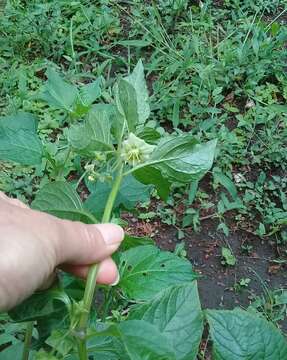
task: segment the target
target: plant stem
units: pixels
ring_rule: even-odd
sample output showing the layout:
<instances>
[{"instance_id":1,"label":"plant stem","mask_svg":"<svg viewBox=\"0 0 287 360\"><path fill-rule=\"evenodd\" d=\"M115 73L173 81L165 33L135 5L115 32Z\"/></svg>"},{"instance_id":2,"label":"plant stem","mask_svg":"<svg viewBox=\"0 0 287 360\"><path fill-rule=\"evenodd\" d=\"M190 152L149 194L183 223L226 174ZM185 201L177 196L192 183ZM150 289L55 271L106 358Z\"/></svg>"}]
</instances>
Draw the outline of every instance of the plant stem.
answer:
<instances>
[{"instance_id":1,"label":"plant stem","mask_svg":"<svg viewBox=\"0 0 287 360\"><path fill-rule=\"evenodd\" d=\"M104 212L102 219L102 223L108 223L110 220L111 215L115 200L117 195L122 181L123 175L123 168L122 164L121 164L116 177L114 181L113 186L109 195Z\"/></svg>"},{"instance_id":2,"label":"plant stem","mask_svg":"<svg viewBox=\"0 0 287 360\"><path fill-rule=\"evenodd\" d=\"M99 264L95 264L90 267L88 275L84 294L83 303L83 311L80 317L76 330L78 346L78 351L80 360L87 360L88 358L86 343L86 335L89 317L96 286L96 280ZM120 166L107 201L106 205L102 219L102 223L108 223L110 219L114 203L116 199L117 194L119 190L123 176L123 166L121 163Z\"/></svg>"},{"instance_id":3,"label":"plant stem","mask_svg":"<svg viewBox=\"0 0 287 360\"><path fill-rule=\"evenodd\" d=\"M22 360L28 360L29 358L29 354L32 337L33 330L34 324L34 322L32 321L27 324L25 336L24 345L22 356Z\"/></svg>"}]
</instances>

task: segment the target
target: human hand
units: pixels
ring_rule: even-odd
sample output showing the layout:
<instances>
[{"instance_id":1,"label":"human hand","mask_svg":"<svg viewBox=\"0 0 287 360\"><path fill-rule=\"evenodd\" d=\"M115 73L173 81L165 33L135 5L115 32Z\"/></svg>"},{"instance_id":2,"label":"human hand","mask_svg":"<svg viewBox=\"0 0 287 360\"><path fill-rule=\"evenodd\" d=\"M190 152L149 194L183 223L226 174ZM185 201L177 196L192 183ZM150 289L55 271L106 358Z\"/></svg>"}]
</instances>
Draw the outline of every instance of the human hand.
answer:
<instances>
[{"instance_id":1,"label":"human hand","mask_svg":"<svg viewBox=\"0 0 287 360\"><path fill-rule=\"evenodd\" d=\"M122 228L113 224L107 224L87 225L77 222L62 220L47 214L32 210L20 201L16 199L10 199L0 191L0 311L6 311L25 299L35 291L50 281L56 267L61 264L61 268L77 276L85 278L88 272L89 264L100 263L97 282L104 284L115 284L119 279L117 268L110 256L119 246L124 236Z\"/></svg>"}]
</instances>

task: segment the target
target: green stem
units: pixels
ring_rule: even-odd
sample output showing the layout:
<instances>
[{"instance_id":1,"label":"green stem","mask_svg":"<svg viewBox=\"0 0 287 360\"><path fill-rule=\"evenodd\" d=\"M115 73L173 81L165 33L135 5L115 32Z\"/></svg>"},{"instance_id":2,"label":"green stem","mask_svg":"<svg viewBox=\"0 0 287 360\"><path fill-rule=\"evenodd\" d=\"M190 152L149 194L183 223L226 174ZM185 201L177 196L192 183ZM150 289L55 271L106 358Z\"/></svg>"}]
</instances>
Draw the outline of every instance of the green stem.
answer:
<instances>
[{"instance_id":1,"label":"green stem","mask_svg":"<svg viewBox=\"0 0 287 360\"><path fill-rule=\"evenodd\" d=\"M123 175L123 165L121 164L117 175L114 181L113 186L109 195L104 212L102 219L102 223L108 223L110 220L111 215L115 200L117 195L122 181Z\"/></svg>"},{"instance_id":2,"label":"green stem","mask_svg":"<svg viewBox=\"0 0 287 360\"><path fill-rule=\"evenodd\" d=\"M78 346L78 351L80 360L87 360L88 358L86 343L86 335L89 317L96 286L96 281L98 270L98 264L95 264L90 267L88 274L84 295L83 302L83 310L79 320L78 325L76 331ZM123 165L121 164L109 195L104 212L102 219L102 223L109 223L114 203L116 199L117 194L119 190L123 176Z\"/></svg>"},{"instance_id":3,"label":"green stem","mask_svg":"<svg viewBox=\"0 0 287 360\"><path fill-rule=\"evenodd\" d=\"M33 330L34 324L33 320L31 323L30 321L27 325L25 336L24 345L22 356L22 360L28 360L29 358L30 347L31 343Z\"/></svg>"}]
</instances>

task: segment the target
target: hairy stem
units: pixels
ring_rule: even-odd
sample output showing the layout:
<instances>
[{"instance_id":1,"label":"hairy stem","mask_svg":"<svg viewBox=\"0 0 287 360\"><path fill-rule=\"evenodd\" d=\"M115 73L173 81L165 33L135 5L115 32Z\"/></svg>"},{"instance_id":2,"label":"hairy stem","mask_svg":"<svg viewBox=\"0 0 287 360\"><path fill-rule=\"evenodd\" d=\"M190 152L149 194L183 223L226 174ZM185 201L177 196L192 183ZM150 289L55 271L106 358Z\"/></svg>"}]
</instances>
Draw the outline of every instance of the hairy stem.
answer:
<instances>
[{"instance_id":1,"label":"hairy stem","mask_svg":"<svg viewBox=\"0 0 287 360\"><path fill-rule=\"evenodd\" d=\"M24 346L22 356L22 360L28 360L29 358L30 347L31 343L33 330L34 324L34 322L32 321L27 324L27 326L25 335Z\"/></svg>"},{"instance_id":2,"label":"hairy stem","mask_svg":"<svg viewBox=\"0 0 287 360\"><path fill-rule=\"evenodd\" d=\"M90 267L87 279L84 295L82 309L83 310L80 317L76 331L78 346L78 351L80 360L87 360L88 358L86 343L86 334L90 312L95 291L96 285L96 281L98 270L98 264L95 264ZM102 223L106 223L110 221L110 219L114 203L120 187L123 176L123 167L121 163L117 175L113 183L113 185L107 201L106 205L102 219Z\"/></svg>"}]
</instances>

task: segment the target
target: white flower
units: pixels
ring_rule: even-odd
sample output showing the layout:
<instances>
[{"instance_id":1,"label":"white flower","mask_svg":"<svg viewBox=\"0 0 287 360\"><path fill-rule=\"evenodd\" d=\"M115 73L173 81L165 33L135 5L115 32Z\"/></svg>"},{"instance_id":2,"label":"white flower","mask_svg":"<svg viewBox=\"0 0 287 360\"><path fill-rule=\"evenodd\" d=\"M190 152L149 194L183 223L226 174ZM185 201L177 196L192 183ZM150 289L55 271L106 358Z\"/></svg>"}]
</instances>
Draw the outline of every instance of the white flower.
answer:
<instances>
[{"instance_id":1,"label":"white flower","mask_svg":"<svg viewBox=\"0 0 287 360\"><path fill-rule=\"evenodd\" d=\"M121 155L123 160L130 165L134 167L135 166L139 164L144 163L149 160L150 156L156 146L148 144L145 141L139 138L135 135L132 133L130 133L128 139L124 140L122 146L122 153Z\"/></svg>"}]
</instances>

